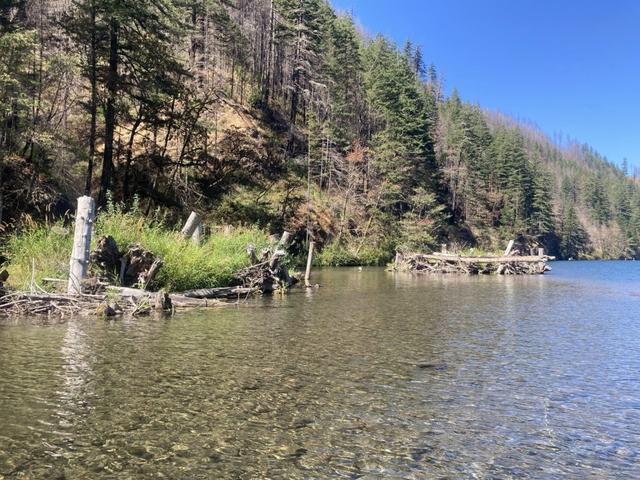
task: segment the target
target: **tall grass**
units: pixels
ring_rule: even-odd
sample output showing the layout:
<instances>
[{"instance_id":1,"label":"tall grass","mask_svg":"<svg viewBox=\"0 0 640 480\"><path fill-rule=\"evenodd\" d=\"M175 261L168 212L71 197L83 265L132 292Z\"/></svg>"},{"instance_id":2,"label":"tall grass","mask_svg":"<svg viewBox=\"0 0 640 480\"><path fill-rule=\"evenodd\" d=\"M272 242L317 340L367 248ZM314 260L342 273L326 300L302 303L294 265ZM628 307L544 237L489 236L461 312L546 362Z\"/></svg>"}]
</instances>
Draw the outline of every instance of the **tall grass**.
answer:
<instances>
[{"instance_id":1,"label":"tall grass","mask_svg":"<svg viewBox=\"0 0 640 480\"><path fill-rule=\"evenodd\" d=\"M60 224L52 226L29 226L22 233L12 235L7 240L3 254L7 256L10 262L7 269L9 273L9 285L20 290L29 289L32 279L41 284L43 278L49 277L56 278L68 278L69 260L73 241L72 234Z\"/></svg>"},{"instance_id":2,"label":"tall grass","mask_svg":"<svg viewBox=\"0 0 640 480\"><path fill-rule=\"evenodd\" d=\"M319 266L373 266L382 265L390 259L389 252L379 248L368 246L363 246L358 249L355 245L343 244L336 242L326 245L316 257L315 264Z\"/></svg>"},{"instance_id":3,"label":"tall grass","mask_svg":"<svg viewBox=\"0 0 640 480\"><path fill-rule=\"evenodd\" d=\"M96 222L93 243L103 235L111 235L116 241L120 250L125 250L128 245L138 243L162 259L164 263L150 288L177 291L198 288L209 288L233 284L233 273L249 264L245 249L249 242L260 248L268 244L268 235L257 228L235 228L225 231L214 228L199 246L185 240L159 216L145 217L139 214L135 207L129 212L125 212L121 207L112 205L99 215ZM71 228L59 224L51 226L43 225L33 226L9 238L5 249L10 261L8 268L10 276L10 285L19 289L29 288L34 271L36 281L41 282L44 277L67 278L73 233Z\"/></svg>"}]
</instances>

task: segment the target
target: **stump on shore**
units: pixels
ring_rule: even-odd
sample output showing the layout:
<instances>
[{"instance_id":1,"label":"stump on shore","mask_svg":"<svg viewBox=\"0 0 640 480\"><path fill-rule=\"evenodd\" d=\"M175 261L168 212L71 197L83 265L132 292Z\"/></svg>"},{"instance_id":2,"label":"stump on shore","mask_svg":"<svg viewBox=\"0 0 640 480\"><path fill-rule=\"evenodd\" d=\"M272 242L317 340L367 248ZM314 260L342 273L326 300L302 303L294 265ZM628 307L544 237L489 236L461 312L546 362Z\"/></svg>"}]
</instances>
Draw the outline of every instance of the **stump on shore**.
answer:
<instances>
[{"instance_id":1,"label":"stump on shore","mask_svg":"<svg viewBox=\"0 0 640 480\"><path fill-rule=\"evenodd\" d=\"M162 260L158 258L151 252L145 249L139 244L135 244L129 245L125 253L120 252L115 240L110 236L103 236L98 241L95 250L91 253L90 258L91 263L94 267L98 267L104 273L118 276L118 281L121 286L139 286L144 289L149 285L163 264Z\"/></svg>"},{"instance_id":2,"label":"stump on shore","mask_svg":"<svg viewBox=\"0 0 640 480\"><path fill-rule=\"evenodd\" d=\"M4 288L4 282L9 278L9 274L7 270L0 270L0 297L7 293L6 292Z\"/></svg>"},{"instance_id":3,"label":"stump on shore","mask_svg":"<svg viewBox=\"0 0 640 480\"><path fill-rule=\"evenodd\" d=\"M247 253L251 261L251 265L237 272L234 276L241 281L244 288L261 292L262 293L271 293L275 291L284 291L292 287L299 280L289 274L288 268L282 263L287 254L287 250L293 241L293 237L291 233L285 231L275 247L269 247L262 250L260 258L255 254L255 247L251 244L247 246Z\"/></svg>"}]
</instances>

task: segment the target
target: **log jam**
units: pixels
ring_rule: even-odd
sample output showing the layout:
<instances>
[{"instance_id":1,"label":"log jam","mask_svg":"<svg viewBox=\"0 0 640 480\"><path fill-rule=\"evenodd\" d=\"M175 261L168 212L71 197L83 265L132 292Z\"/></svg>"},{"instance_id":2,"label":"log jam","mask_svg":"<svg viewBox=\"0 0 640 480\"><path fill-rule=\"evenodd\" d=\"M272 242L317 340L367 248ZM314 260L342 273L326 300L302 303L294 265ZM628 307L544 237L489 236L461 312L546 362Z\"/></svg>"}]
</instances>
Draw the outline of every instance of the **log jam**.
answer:
<instances>
[{"instance_id":1,"label":"log jam","mask_svg":"<svg viewBox=\"0 0 640 480\"><path fill-rule=\"evenodd\" d=\"M517 255L495 256L468 256L446 253L433 253L429 254L417 253L403 253L397 252L395 260L394 269L400 271L408 271L418 273L446 273L479 274L522 275L542 274L552 269L546 264L550 259L554 261L555 257L545 255L521 256Z\"/></svg>"}]
</instances>

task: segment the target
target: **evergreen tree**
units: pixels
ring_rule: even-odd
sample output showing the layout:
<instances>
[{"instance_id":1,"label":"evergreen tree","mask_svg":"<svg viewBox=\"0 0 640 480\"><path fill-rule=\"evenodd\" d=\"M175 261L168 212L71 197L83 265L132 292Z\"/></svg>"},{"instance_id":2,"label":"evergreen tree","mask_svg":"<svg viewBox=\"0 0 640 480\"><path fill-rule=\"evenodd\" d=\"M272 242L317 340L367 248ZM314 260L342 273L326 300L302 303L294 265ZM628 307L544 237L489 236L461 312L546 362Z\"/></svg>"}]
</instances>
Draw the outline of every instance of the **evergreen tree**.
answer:
<instances>
[{"instance_id":1,"label":"evergreen tree","mask_svg":"<svg viewBox=\"0 0 640 480\"><path fill-rule=\"evenodd\" d=\"M551 187L552 185L552 176L546 171L536 162L532 162L532 189L530 211L528 223L531 233L539 237L543 237L553 231L555 225L551 203L552 195Z\"/></svg>"},{"instance_id":2,"label":"evergreen tree","mask_svg":"<svg viewBox=\"0 0 640 480\"><path fill-rule=\"evenodd\" d=\"M564 258L578 258L586 252L588 237L578 217L574 206L570 205L565 209L565 213L562 219L560 231L560 237L562 254Z\"/></svg>"},{"instance_id":3,"label":"evergreen tree","mask_svg":"<svg viewBox=\"0 0 640 480\"><path fill-rule=\"evenodd\" d=\"M323 0L278 0L277 8L285 22L278 26L277 38L291 45L292 53L292 60L291 76L288 85L290 89L289 117L291 125L295 125L300 106L304 107L304 94L310 90L310 81L313 79L319 83L320 79L315 75L322 70L322 51L325 46L329 20L332 13Z\"/></svg>"},{"instance_id":4,"label":"evergreen tree","mask_svg":"<svg viewBox=\"0 0 640 480\"><path fill-rule=\"evenodd\" d=\"M410 203L410 197L416 185L428 186L429 172L433 166L433 154L430 148L429 128L427 120L425 99L420 92L408 59L399 53L389 41L379 36L367 49L366 54L367 67L365 81L369 103L376 116L372 117L373 127L372 144L375 155L375 166L381 176L386 204L400 211L405 210Z\"/></svg>"},{"instance_id":5,"label":"evergreen tree","mask_svg":"<svg viewBox=\"0 0 640 480\"><path fill-rule=\"evenodd\" d=\"M603 176L600 174L590 174L584 186L585 203L590 210L591 216L596 223L601 226L607 224L610 219L610 202L605 188Z\"/></svg>"},{"instance_id":6,"label":"evergreen tree","mask_svg":"<svg viewBox=\"0 0 640 480\"><path fill-rule=\"evenodd\" d=\"M83 69L90 82L91 93L89 105L91 120L89 139L89 164L85 191L90 189L96 134L97 90L103 91L104 119L104 146L98 205L105 205L107 191L113 188L115 130L120 122L133 121L135 127L130 135L134 137L143 119L153 121L172 98L176 97L180 88L180 77L186 72L175 57L172 43L187 31L181 20L185 12L172 0L163 0L153 3L131 1L97 0L83 0L75 3L75 9L67 18L65 24L68 33L79 42L88 46ZM134 105L138 113L133 120L129 116ZM131 161L128 157L126 171ZM128 186L128 178L123 183Z\"/></svg>"},{"instance_id":7,"label":"evergreen tree","mask_svg":"<svg viewBox=\"0 0 640 480\"><path fill-rule=\"evenodd\" d=\"M329 90L331 98L331 138L338 150L345 153L354 141L361 136L364 102L364 93L362 89L363 70L361 44L351 17L341 16L332 21L330 48L327 57L327 67L329 79Z\"/></svg>"}]
</instances>

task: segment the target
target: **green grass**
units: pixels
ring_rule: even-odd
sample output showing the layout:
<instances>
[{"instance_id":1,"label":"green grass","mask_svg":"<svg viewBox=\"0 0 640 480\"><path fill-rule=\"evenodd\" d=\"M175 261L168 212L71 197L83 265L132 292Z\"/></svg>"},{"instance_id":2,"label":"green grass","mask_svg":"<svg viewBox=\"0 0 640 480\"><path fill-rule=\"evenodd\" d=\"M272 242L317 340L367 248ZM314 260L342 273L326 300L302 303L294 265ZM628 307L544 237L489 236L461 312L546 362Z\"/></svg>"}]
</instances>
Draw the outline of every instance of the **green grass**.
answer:
<instances>
[{"instance_id":1,"label":"green grass","mask_svg":"<svg viewBox=\"0 0 640 480\"><path fill-rule=\"evenodd\" d=\"M324 247L320 253L316 256L315 264L319 266L369 266L382 265L387 262L390 258L389 252L373 247L362 246L359 250L352 245L345 245L334 242Z\"/></svg>"},{"instance_id":2,"label":"green grass","mask_svg":"<svg viewBox=\"0 0 640 480\"><path fill-rule=\"evenodd\" d=\"M181 239L176 231L169 228L161 218L146 218L136 213L128 213L112 206L108 211L99 215L96 223L93 242L104 235L112 235L122 251L131 243L138 243L162 259L164 263L150 288L179 291L197 288L209 288L233 284L233 273L249 264L245 248L248 243L253 243L259 249L268 244L268 235L257 228L234 228L226 233L214 228L201 245L195 245L189 241ZM10 260L8 268L10 286L19 289L29 288L33 271L39 285L44 277L67 278L73 233L70 228L58 224L53 226L41 225L32 227L7 239L5 251Z\"/></svg>"},{"instance_id":3,"label":"green grass","mask_svg":"<svg viewBox=\"0 0 640 480\"><path fill-rule=\"evenodd\" d=\"M59 278L67 278L69 266L69 258L72 246L72 234L60 225L53 226L32 226L18 235L13 235L8 238L3 253L11 260L7 268L9 275L8 284L16 289L27 290L31 282L33 273L36 283L41 284L44 277Z\"/></svg>"}]
</instances>

